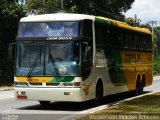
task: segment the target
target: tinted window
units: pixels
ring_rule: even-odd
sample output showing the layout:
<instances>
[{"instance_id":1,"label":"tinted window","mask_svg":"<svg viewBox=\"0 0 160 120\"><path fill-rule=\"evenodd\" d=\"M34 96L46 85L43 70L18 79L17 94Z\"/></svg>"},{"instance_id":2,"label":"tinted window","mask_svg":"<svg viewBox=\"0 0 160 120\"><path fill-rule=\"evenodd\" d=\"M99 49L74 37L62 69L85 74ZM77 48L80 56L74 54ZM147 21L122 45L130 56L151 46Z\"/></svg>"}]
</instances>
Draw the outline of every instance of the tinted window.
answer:
<instances>
[{"instance_id":1,"label":"tinted window","mask_svg":"<svg viewBox=\"0 0 160 120\"><path fill-rule=\"evenodd\" d=\"M43 37L60 36L80 36L80 24L77 22L48 22L44 23L44 22L42 23L21 23L19 28L19 32L18 36L21 37Z\"/></svg>"}]
</instances>

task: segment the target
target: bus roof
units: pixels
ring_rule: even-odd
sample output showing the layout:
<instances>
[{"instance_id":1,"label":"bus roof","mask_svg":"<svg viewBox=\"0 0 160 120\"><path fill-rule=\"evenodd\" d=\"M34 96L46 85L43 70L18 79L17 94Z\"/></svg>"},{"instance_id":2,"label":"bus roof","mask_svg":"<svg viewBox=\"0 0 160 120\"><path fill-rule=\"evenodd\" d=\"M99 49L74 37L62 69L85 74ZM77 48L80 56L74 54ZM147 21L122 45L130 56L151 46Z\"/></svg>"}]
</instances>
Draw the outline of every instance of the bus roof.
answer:
<instances>
[{"instance_id":1,"label":"bus roof","mask_svg":"<svg viewBox=\"0 0 160 120\"><path fill-rule=\"evenodd\" d=\"M103 17L96 17L96 21L102 22L107 24L110 25L125 29L132 30L130 31L135 31L148 34L152 34L149 29L145 28L135 27L129 25L123 22L118 21Z\"/></svg>"},{"instance_id":2,"label":"bus roof","mask_svg":"<svg viewBox=\"0 0 160 120\"><path fill-rule=\"evenodd\" d=\"M20 22L33 22L48 21L70 21L77 20L75 21L87 19L95 20L95 16L87 15L83 14L79 14L65 13L56 13L52 14L48 14L36 15L32 15L22 18L21 18Z\"/></svg>"},{"instance_id":3,"label":"bus roof","mask_svg":"<svg viewBox=\"0 0 160 120\"><path fill-rule=\"evenodd\" d=\"M146 28L142 28L130 26L127 24L123 22L118 21L103 17L96 16L81 14L65 13L54 13L52 14L48 14L36 15L32 15L25 17L21 18L20 22L34 22L49 21L77 21L87 19L93 20L94 22L94 20L100 22L105 23L109 25L112 25L117 27L126 29L130 30L144 33L149 34L151 34L150 30Z\"/></svg>"}]
</instances>

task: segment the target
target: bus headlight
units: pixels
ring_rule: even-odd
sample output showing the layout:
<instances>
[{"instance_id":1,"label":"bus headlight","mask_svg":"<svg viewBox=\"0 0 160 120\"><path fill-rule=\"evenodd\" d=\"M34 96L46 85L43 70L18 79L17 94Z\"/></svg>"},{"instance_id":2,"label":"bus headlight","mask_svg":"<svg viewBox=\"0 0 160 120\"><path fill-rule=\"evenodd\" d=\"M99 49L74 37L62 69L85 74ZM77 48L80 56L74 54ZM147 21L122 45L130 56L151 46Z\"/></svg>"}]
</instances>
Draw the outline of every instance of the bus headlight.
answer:
<instances>
[{"instance_id":1,"label":"bus headlight","mask_svg":"<svg viewBox=\"0 0 160 120\"><path fill-rule=\"evenodd\" d=\"M25 91L17 91L17 95L25 95L26 94Z\"/></svg>"},{"instance_id":2,"label":"bus headlight","mask_svg":"<svg viewBox=\"0 0 160 120\"><path fill-rule=\"evenodd\" d=\"M81 86L80 82L65 82L64 81L63 86L71 86L80 87Z\"/></svg>"}]
</instances>

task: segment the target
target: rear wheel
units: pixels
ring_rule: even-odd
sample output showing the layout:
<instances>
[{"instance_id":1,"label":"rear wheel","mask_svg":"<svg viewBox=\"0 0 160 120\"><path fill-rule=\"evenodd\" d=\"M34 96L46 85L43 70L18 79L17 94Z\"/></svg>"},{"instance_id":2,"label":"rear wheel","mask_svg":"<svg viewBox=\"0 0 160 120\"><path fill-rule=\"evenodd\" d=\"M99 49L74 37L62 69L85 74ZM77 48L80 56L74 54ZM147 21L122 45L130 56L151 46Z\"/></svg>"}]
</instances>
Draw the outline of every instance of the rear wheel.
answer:
<instances>
[{"instance_id":1,"label":"rear wheel","mask_svg":"<svg viewBox=\"0 0 160 120\"><path fill-rule=\"evenodd\" d=\"M46 106L50 105L51 102L49 101L39 101L39 102L42 106Z\"/></svg>"},{"instance_id":2,"label":"rear wheel","mask_svg":"<svg viewBox=\"0 0 160 120\"><path fill-rule=\"evenodd\" d=\"M143 91L144 86L142 82L141 83L139 79L136 84L136 89L134 91L134 95L137 95L135 96L140 95L144 92Z\"/></svg>"}]
</instances>

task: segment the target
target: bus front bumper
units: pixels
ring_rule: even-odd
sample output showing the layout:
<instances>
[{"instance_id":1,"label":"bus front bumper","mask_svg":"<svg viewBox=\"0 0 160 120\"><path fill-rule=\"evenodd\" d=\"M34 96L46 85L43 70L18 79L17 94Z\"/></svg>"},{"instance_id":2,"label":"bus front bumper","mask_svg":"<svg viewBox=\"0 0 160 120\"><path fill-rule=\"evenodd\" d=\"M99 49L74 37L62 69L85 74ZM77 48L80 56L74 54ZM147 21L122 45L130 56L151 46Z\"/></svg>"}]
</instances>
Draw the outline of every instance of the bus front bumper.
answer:
<instances>
[{"instance_id":1,"label":"bus front bumper","mask_svg":"<svg viewBox=\"0 0 160 120\"><path fill-rule=\"evenodd\" d=\"M80 102L85 101L83 96L84 96L82 88L26 88L16 87L14 88L15 92L15 96L16 100L22 100L39 101L51 101L68 102Z\"/></svg>"}]
</instances>

